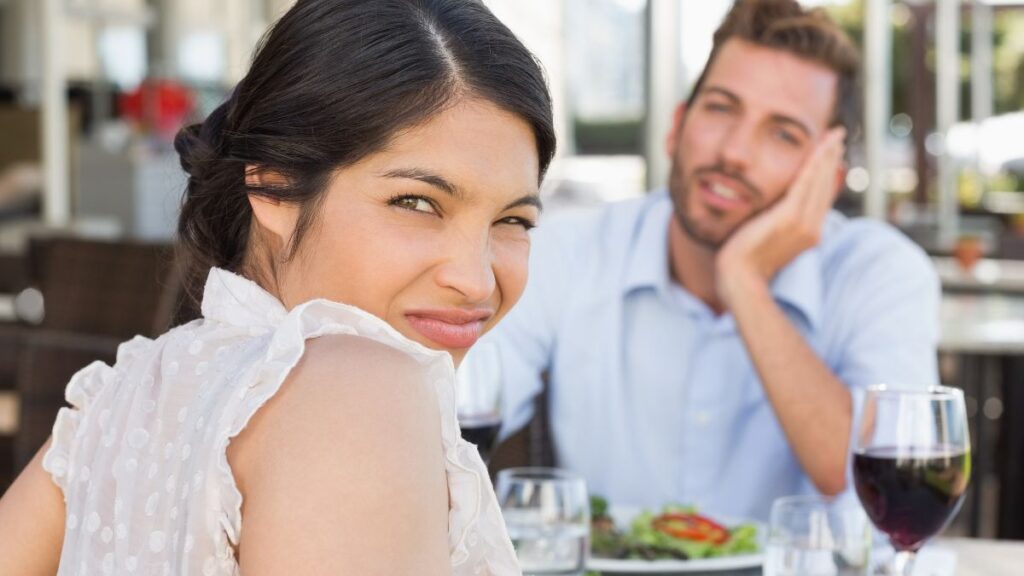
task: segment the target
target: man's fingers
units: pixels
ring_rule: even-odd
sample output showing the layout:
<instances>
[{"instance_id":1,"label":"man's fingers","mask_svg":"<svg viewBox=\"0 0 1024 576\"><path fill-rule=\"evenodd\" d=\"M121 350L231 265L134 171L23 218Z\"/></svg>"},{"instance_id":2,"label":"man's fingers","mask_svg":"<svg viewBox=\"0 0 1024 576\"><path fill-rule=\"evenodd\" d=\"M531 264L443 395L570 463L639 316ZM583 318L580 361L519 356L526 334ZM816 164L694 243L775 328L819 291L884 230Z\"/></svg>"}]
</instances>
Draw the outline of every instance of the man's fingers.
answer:
<instances>
[{"instance_id":1,"label":"man's fingers","mask_svg":"<svg viewBox=\"0 0 1024 576\"><path fill-rule=\"evenodd\" d=\"M817 181L817 173L821 171L830 155L834 153L835 146L840 145L845 135L845 130L840 127L829 130L804 162L801 168L789 189L785 200L793 204L797 207L798 212L803 212L809 208L808 204L813 203L813 199L820 193L820 185Z\"/></svg>"},{"instance_id":2,"label":"man's fingers","mask_svg":"<svg viewBox=\"0 0 1024 576\"><path fill-rule=\"evenodd\" d=\"M808 185L804 202L805 214L809 217L822 221L830 209L835 199L835 176L841 164L844 148L845 129L840 127L830 130L823 141L819 149L821 153L815 160L812 180Z\"/></svg>"}]
</instances>

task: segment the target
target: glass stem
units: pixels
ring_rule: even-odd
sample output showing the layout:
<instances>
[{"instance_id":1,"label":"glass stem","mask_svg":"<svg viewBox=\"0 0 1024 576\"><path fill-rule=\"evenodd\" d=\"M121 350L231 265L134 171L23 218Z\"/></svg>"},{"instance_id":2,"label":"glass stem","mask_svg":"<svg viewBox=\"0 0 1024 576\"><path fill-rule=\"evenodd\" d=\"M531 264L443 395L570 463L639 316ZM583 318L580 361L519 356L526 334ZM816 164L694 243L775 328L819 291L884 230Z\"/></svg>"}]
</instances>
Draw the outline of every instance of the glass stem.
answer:
<instances>
[{"instance_id":1,"label":"glass stem","mask_svg":"<svg viewBox=\"0 0 1024 576\"><path fill-rule=\"evenodd\" d=\"M914 561L917 553L913 551L897 551L893 559L893 572L894 576L912 576Z\"/></svg>"}]
</instances>

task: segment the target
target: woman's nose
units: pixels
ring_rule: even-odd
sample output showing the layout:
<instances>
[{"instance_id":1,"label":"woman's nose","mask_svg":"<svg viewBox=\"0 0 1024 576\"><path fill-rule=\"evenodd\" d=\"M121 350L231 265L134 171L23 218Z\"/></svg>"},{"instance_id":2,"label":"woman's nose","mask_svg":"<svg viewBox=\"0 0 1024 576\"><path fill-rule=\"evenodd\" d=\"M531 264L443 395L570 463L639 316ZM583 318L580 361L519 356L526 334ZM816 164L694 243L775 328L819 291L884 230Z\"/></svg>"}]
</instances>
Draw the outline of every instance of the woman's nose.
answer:
<instances>
[{"instance_id":1,"label":"woman's nose","mask_svg":"<svg viewBox=\"0 0 1024 576\"><path fill-rule=\"evenodd\" d=\"M489 236L481 234L481 238L472 239L463 237L453 243L449 256L440 268L437 277L438 283L444 287L454 289L463 295L469 302L481 302L489 299L497 286L493 268L493 260Z\"/></svg>"}]
</instances>

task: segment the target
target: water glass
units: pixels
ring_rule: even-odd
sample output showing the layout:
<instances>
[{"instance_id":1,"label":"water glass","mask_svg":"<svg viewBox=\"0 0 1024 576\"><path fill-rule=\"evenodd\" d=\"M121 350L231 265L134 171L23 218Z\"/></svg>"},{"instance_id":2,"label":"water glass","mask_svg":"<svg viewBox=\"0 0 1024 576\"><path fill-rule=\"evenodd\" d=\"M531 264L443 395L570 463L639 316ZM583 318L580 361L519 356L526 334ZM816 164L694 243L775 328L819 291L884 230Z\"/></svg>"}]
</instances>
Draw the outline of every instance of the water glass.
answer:
<instances>
[{"instance_id":1,"label":"water glass","mask_svg":"<svg viewBox=\"0 0 1024 576\"><path fill-rule=\"evenodd\" d=\"M588 497L584 479L567 471L551 468L510 468L498 473L496 491L509 534L515 547L524 576L547 576L551 575L582 576L589 553L589 537L590 517Z\"/></svg>"},{"instance_id":2,"label":"water glass","mask_svg":"<svg viewBox=\"0 0 1024 576\"><path fill-rule=\"evenodd\" d=\"M855 503L819 496L790 496L777 499L773 504L764 570L765 576L863 576L870 573L871 525L863 510Z\"/></svg>"}]
</instances>

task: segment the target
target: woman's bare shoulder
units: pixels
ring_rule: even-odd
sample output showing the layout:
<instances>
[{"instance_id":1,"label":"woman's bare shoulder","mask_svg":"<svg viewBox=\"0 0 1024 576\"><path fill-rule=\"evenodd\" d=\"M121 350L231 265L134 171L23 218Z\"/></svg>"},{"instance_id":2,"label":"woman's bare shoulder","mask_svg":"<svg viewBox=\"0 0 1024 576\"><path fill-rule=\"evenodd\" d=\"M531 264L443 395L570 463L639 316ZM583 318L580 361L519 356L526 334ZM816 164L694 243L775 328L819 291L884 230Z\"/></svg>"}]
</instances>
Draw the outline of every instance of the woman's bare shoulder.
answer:
<instances>
[{"instance_id":1,"label":"woman's bare shoulder","mask_svg":"<svg viewBox=\"0 0 1024 576\"><path fill-rule=\"evenodd\" d=\"M243 572L277 569L297 571L292 562L299 562L304 570L316 570L327 557L350 566L354 573L381 573L378 554L394 556L394 542L402 542L409 555L389 560L389 568L399 573L419 562L429 566L447 567L447 490L438 400L423 366L414 358L390 346L358 336L328 336L309 341L304 355L278 392L256 415L231 447L229 458L243 497ZM402 522L377 524L390 510L401 510ZM309 539L310 531L331 536L322 541Z\"/></svg>"},{"instance_id":2,"label":"woman's bare shoulder","mask_svg":"<svg viewBox=\"0 0 1024 576\"><path fill-rule=\"evenodd\" d=\"M426 377L426 368L408 354L389 345L356 335L330 335L307 341L305 353L276 394L253 417L243 434L260 437L261 461L266 458L266 447L297 443L305 446L363 444L379 449L398 439L400 432L419 427L437 427L436 442L440 443L440 417L435 392ZM393 433L378 437L376 431L385 425L393 427ZM283 450L280 456L287 457L291 450Z\"/></svg>"}]
</instances>

